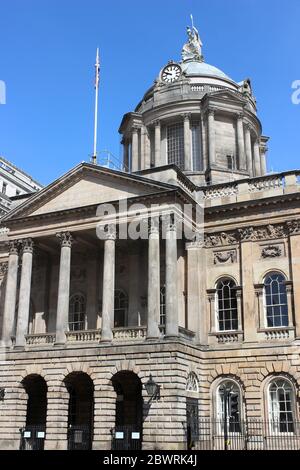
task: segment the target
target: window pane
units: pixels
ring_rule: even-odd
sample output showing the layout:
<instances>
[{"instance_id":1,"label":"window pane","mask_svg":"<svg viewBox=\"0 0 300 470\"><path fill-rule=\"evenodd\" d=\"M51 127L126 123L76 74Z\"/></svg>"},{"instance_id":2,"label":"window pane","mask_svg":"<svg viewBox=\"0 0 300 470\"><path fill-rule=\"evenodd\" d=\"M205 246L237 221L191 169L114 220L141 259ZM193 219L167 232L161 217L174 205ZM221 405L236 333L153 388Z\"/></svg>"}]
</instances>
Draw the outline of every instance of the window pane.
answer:
<instances>
[{"instance_id":1,"label":"window pane","mask_svg":"<svg viewBox=\"0 0 300 470\"><path fill-rule=\"evenodd\" d=\"M167 127L167 142L168 164L172 163L176 164L179 168L184 169L184 134L183 123L177 123Z\"/></svg>"}]
</instances>

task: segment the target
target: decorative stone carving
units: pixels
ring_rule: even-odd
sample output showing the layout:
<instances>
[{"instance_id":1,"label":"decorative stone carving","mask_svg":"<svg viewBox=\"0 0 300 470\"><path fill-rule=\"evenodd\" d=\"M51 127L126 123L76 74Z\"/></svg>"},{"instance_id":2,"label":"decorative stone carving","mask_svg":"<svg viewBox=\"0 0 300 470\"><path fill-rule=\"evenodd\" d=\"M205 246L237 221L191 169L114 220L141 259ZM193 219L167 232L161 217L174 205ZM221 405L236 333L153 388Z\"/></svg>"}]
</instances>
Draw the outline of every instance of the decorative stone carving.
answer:
<instances>
[{"instance_id":1,"label":"decorative stone carving","mask_svg":"<svg viewBox=\"0 0 300 470\"><path fill-rule=\"evenodd\" d=\"M9 241L9 253L12 254L18 254L19 244L20 243L16 240L13 240Z\"/></svg>"},{"instance_id":2,"label":"decorative stone carving","mask_svg":"<svg viewBox=\"0 0 300 470\"><path fill-rule=\"evenodd\" d=\"M31 238L26 238L28 239L23 239L19 241L20 246L21 245L23 252L24 253L33 253L34 242L33 241Z\"/></svg>"},{"instance_id":3,"label":"decorative stone carving","mask_svg":"<svg viewBox=\"0 0 300 470\"><path fill-rule=\"evenodd\" d=\"M193 25L192 28L188 27L187 26L187 30L188 42L184 44L183 48L181 53L183 61L188 60L196 60L202 62L203 62L204 59L202 55L202 42L200 38L198 30Z\"/></svg>"},{"instance_id":4,"label":"decorative stone carving","mask_svg":"<svg viewBox=\"0 0 300 470\"><path fill-rule=\"evenodd\" d=\"M282 254L282 249L278 246L274 245L270 245L268 246L263 248L261 254L262 257L265 258L269 258L280 257Z\"/></svg>"},{"instance_id":5,"label":"decorative stone carving","mask_svg":"<svg viewBox=\"0 0 300 470\"><path fill-rule=\"evenodd\" d=\"M70 232L61 232L56 234L57 238L59 238L61 243L61 246L64 246L71 247L73 239L73 238Z\"/></svg>"},{"instance_id":6,"label":"decorative stone carving","mask_svg":"<svg viewBox=\"0 0 300 470\"><path fill-rule=\"evenodd\" d=\"M214 264L225 263L229 261L232 263L236 262L236 251L234 250L229 250L231 251L215 252L214 255Z\"/></svg>"},{"instance_id":7,"label":"decorative stone carving","mask_svg":"<svg viewBox=\"0 0 300 470\"><path fill-rule=\"evenodd\" d=\"M287 222L287 229L290 235L291 234L296 234L300 233L300 220L295 220Z\"/></svg>"},{"instance_id":8,"label":"decorative stone carving","mask_svg":"<svg viewBox=\"0 0 300 470\"><path fill-rule=\"evenodd\" d=\"M230 245L238 243L238 238L237 233L233 232L220 232L222 233L214 234L205 234L205 245L209 247L210 246L211 247L221 245Z\"/></svg>"},{"instance_id":9,"label":"decorative stone carving","mask_svg":"<svg viewBox=\"0 0 300 470\"><path fill-rule=\"evenodd\" d=\"M6 275L7 274L8 266L8 262L4 262L0 263L0 277L2 277Z\"/></svg>"},{"instance_id":10,"label":"decorative stone carving","mask_svg":"<svg viewBox=\"0 0 300 470\"><path fill-rule=\"evenodd\" d=\"M239 186L230 184L231 185L226 185L216 188L212 188L206 189L206 187L203 191L203 198L206 200L210 200L212 199L236 195L238 192L238 187Z\"/></svg>"}]
</instances>

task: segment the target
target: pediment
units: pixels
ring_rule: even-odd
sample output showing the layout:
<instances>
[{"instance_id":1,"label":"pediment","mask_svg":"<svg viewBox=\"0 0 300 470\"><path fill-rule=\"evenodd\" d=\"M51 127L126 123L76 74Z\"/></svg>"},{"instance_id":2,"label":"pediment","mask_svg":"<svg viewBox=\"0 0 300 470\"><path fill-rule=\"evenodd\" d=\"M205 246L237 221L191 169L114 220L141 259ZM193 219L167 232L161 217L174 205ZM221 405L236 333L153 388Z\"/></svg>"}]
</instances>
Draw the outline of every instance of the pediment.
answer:
<instances>
[{"instance_id":1,"label":"pediment","mask_svg":"<svg viewBox=\"0 0 300 470\"><path fill-rule=\"evenodd\" d=\"M8 220L28 216L34 216L77 208L95 205L159 192L172 188L172 186L154 181L138 176L128 174L104 168L89 164L83 163L76 167L58 180L49 185L5 216L2 220Z\"/></svg>"},{"instance_id":2,"label":"pediment","mask_svg":"<svg viewBox=\"0 0 300 470\"><path fill-rule=\"evenodd\" d=\"M245 98L239 93L229 90L221 90L210 93L209 96L211 98L216 98L222 100L229 100L234 101L240 103L245 103Z\"/></svg>"}]
</instances>

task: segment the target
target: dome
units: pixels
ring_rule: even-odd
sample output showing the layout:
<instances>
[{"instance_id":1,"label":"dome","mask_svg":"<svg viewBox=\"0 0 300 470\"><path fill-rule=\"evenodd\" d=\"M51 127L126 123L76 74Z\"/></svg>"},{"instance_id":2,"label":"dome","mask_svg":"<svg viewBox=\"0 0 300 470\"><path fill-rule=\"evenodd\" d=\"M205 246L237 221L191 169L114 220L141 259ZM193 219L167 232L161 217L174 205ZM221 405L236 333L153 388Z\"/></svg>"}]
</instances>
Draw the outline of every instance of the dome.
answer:
<instances>
[{"instance_id":1,"label":"dome","mask_svg":"<svg viewBox=\"0 0 300 470\"><path fill-rule=\"evenodd\" d=\"M200 76L198 75L205 76L213 76L218 77L223 79L227 79L231 80L227 75L216 67L203 62L192 60L190 61L182 61L181 66L184 73L188 76Z\"/></svg>"}]
</instances>

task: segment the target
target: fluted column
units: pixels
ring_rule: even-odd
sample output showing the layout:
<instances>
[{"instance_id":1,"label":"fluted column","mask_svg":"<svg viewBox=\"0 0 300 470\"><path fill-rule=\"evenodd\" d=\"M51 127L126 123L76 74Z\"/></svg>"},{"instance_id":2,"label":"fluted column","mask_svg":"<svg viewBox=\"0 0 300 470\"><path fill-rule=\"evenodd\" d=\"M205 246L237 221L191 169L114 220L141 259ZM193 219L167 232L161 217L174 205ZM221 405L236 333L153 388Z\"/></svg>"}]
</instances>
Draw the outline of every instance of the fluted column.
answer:
<instances>
[{"instance_id":1,"label":"fluted column","mask_svg":"<svg viewBox=\"0 0 300 470\"><path fill-rule=\"evenodd\" d=\"M184 114L184 169L187 171L191 170L191 144L190 140L191 140L190 119L190 114Z\"/></svg>"},{"instance_id":2,"label":"fluted column","mask_svg":"<svg viewBox=\"0 0 300 470\"><path fill-rule=\"evenodd\" d=\"M261 169L260 156L259 143L258 139L257 139L254 144L254 158L255 172L255 176L260 176L261 174Z\"/></svg>"},{"instance_id":3,"label":"fluted column","mask_svg":"<svg viewBox=\"0 0 300 470\"><path fill-rule=\"evenodd\" d=\"M131 171L133 172L138 170L138 129L137 127L133 127L132 130L132 150L131 167Z\"/></svg>"},{"instance_id":4,"label":"fluted column","mask_svg":"<svg viewBox=\"0 0 300 470\"><path fill-rule=\"evenodd\" d=\"M70 284L71 264L71 253L72 237L69 232L63 232L56 235L60 239L61 247L58 292L56 327L56 344L64 344L66 339L65 333L68 329L69 311Z\"/></svg>"},{"instance_id":5,"label":"fluted column","mask_svg":"<svg viewBox=\"0 0 300 470\"><path fill-rule=\"evenodd\" d=\"M154 122L155 130L155 166L157 167L161 165L161 125L159 120L157 120Z\"/></svg>"},{"instance_id":6,"label":"fluted column","mask_svg":"<svg viewBox=\"0 0 300 470\"><path fill-rule=\"evenodd\" d=\"M243 118L243 114L241 113L237 115L237 135L238 149L239 165L239 169L242 170L246 170L246 166L245 147L244 137Z\"/></svg>"},{"instance_id":7,"label":"fluted column","mask_svg":"<svg viewBox=\"0 0 300 470\"><path fill-rule=\"evenodd\" d=\"M129 170L129 144L127 139L123 139L122 143L123 145L123 163L124 171L128 172Z\"/></svg>"},{"instance_id":8,"label":"fluted column","mask_svg":"<svg viewBox=\"0 0 300 470\"><path fill-rule=\"evenodd\" d=\"M115 283L115 253L116 233L114 229L111 229L107 234L104 243L104 254L103 277L102 307L102 318L101 341L108 342L113 339L113 334L112 330L114 326L114 305Z\"/></svg>"},{"instance_id":9,"label":"fluted column","mask_svg":"<svg viewBox=\"0 0 300 470\"><path fill-rule=\"evenodd\" d=\"M17 318L16 341L16 346L25 346L25 336L28 332L29 313L30 307L31 284L32 272L33 246L33 240L29 238L22 241L22 264L20 285L19 294L18 314Z\"/></svg>"},{"instance_id":10,"label":"fluted column","mask_svg":"<svg viewBox=\"0 0 300 470\"><path fill-rule=\"evenodd\" d=\"M246 124L245 137L246 150L247 166L248 171L250 176L253 176L253 169L252 154L251 135L250 130L250 126Z\"/></svg>"},{"instance_id":11,"label":"fluted column","mask_svg":"<svg viewBox=\"0 0 300 470\"><path fill-rule=\"evenodd\" d=\"M210 109L208 111L208 137L209 143L208 141L209 157L209 165L211 166L215 164L216 153L215 148L215 127L214 114L214 110Z\"/></svg>"},{"instance_id":12,"label":"fluted column","mask_svg":"<svg viewBox=\"0 0 300 470\"><path fill-rule=\"evenodd\" d=\"M263 145L260 147L261 161L261 175L263 176L267 174L267 170L266 155L268 149L267 148L265 145Z\"/></svg>"},{"instance_id":13,"label":"fluted column","mask_svg":"<svg viewBox=\"0 0 300 470\"><path fill-rule=\"evenodd\" d=\"M9 254L7 274L4 308L3 326L2 335L2 341L5 346L11 346L12 342L11 338L12 338L14 331L15 314L16 304L17 287L18 271L18 261L19 257L18 252L18 242L15 240L9 242Z\"/></svg>"},{"instance_id":14,"label":"fluted column","mask_svg":"<svg viewBox=\"0 0 300 470\"><path fill-rule=\"evenodd\" d=\"M173 219L166 227L166 298L166 336L171 337L178 336L178 304L177 281L177 241L176 224Z\"/></svg>"},{"instance_id":15,"label":"fluted column","mask_svg":"<svg viewBox=\"0 0 300 470\"><path fill-rule=\"evenodd\" d=\"M148 252L148 305L147 328L147 339L155 339L159 337L160 307L160 251L159 228L159 221L156 219L151 221L149 229Z\"/></svg>"}]
</instances>

